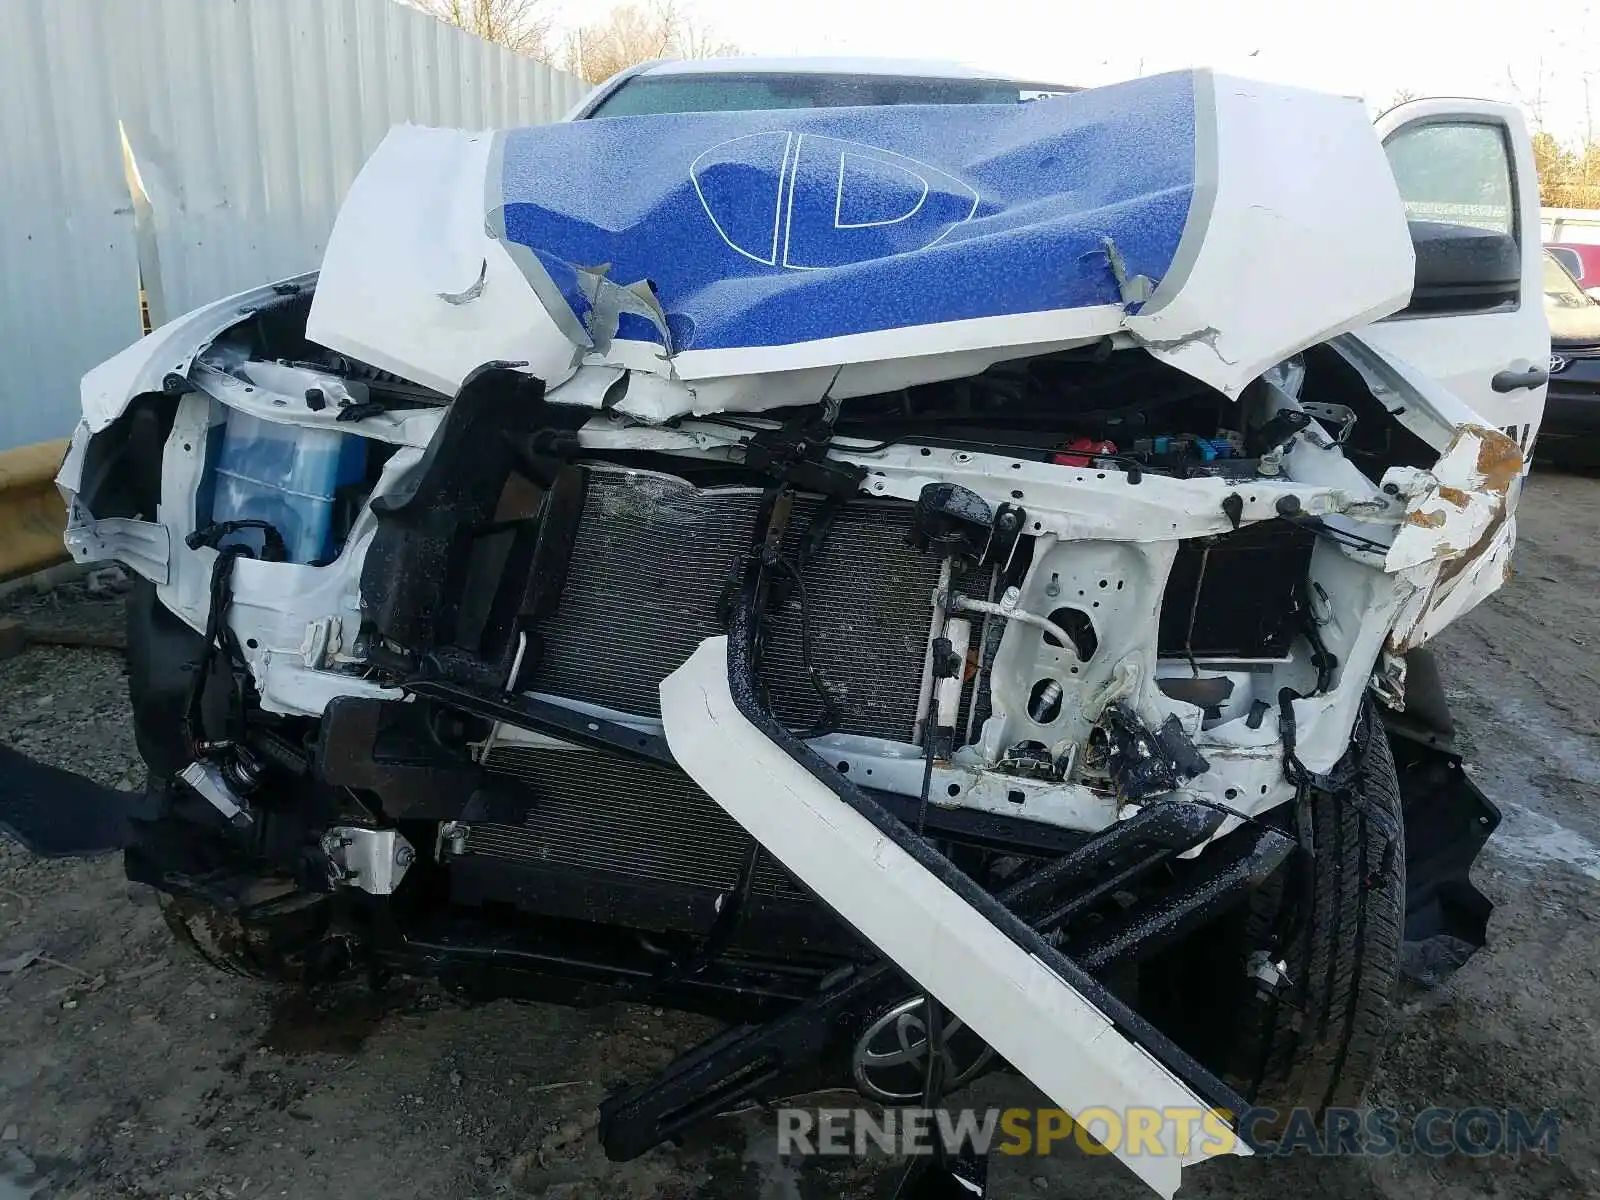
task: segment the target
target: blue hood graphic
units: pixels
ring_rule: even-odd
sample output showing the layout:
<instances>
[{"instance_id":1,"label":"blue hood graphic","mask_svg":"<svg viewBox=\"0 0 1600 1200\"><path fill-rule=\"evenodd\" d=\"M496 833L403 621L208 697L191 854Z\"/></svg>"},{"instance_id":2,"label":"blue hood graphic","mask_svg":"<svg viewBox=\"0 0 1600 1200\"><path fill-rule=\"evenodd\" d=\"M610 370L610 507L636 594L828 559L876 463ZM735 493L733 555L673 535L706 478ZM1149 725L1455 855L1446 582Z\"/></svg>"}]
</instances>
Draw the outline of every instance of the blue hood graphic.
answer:
<instances>
[{"instance_id":1,"label":"blue hood graphic","mask_svg":"<svg viewBox=\"0 0 1600 1200\"><path fill-rule=\"evenodd\" d=\"M330 238L307 330L312 340L450 395L485 361L520 361L566 403L611 407L657 423L689 412L750 411L871 394L979 373L993 363L1114 337L1118 348L1136 347L1230 397L1284 357L1402 309L1413 286L1413 256L1403 207L1387 159L1359 100L1199 71L1163 75L1021 105L842 108L610 118L484 134L403 125L392 130L356 179Z\"/></svg>"},{"instance_id":2,"label":"blue hood graphic","mask_svg":"<svg viewBox=\"0 0 1600 1200\"><path fill-rule=\"evenodd\" d=\"M667 353L783 346L886 330L1107 305L1136 305L1171 268L1196 189L1196 76L1186 71L1016 106L920 106L692 114L593 120L503 132L488 182L491 232L507 246L560 326L579 344L606 348L613 337L658 343Z\"/></svg>"}]
</instances>

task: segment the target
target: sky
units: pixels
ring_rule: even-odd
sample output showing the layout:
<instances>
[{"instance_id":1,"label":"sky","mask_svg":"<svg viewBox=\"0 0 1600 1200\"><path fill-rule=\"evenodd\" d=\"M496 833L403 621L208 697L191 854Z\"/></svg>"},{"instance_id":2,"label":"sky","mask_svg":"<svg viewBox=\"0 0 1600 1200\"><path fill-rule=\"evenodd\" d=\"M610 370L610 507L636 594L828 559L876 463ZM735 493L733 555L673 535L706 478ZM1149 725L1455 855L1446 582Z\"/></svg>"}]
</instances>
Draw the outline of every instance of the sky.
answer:
<instances>
[{"instance_id":1,"label":"sky","mask_svg":"<svg viewBox=\"0 0 1600 1200\"><path fill-rule=\"evenodd\" d=\"M1159 71L1201 65L1259 78L1359 96L1380 110L1404 90L1419 96L1464 95L1517 102L1537 113L1544 127L1564 141L1600 133L1600 17L1585 0L1318 0L1115 0L1087 5L1061 0L1012 0L979 4L955 0L679 0L724 38L751 54L838 54L941 59L1051 82L1092 85ZM593 18L597 0L550 0L564 23ZM1592 119L1585 93L1592 92Z\"/></svg>"}]
</instances>

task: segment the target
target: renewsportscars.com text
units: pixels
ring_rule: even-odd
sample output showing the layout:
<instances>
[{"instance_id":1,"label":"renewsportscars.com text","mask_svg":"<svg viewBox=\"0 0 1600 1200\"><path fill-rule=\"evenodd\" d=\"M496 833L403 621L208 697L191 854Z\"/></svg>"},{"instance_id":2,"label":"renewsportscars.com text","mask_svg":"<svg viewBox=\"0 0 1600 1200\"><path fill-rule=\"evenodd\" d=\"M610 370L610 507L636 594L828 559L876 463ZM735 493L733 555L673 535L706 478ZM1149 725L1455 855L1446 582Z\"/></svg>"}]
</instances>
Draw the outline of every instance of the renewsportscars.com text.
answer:
<instances>
[{"instance_id":1,"label":"renewsportscars.com text","mask_svg":"<svg viewBox=\"0 0 1600 1200\"><path fill-rule=\"evenodd\" d=\"M1018 1156L1045 1155L1073 1146L1088 1154L1213 1156L1235 1153L1243 1139L1260 1153L1351 1156L1420 1155L1514 1156L1529 1151L1556 1154L1560 1116L1552 1110L1439 1107L1406 1116L1392 1109L1331 1108L1319 1116L1308 1109L1251 1108L1234 1120L1228 1112L1195 1108L1113 1110L1089 1107L1075 1117L1059 1109L828 1109L778 1108L778 1151L788 1155L865 1155L874 1151L909 1155L967 1151Z\"/></svg>"}]
</instances>

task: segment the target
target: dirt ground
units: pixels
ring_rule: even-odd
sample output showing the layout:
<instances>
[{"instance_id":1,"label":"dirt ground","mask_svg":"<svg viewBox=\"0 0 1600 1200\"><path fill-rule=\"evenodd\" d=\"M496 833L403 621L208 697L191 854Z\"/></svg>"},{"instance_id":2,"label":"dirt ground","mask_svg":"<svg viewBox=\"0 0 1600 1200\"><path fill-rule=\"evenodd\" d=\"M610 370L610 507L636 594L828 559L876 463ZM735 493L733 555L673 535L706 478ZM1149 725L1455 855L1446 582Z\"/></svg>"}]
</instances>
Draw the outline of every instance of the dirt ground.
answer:
<instances>
[{"instance_id":1,"label":"dirt ground","mask_svg":"<svg viewBox=\"0 0 1600 1200\"><path fill-rule=\"evenodd\" d=\"M0 976L0 1199L132 1197L547 1197L551 1200L678 1200L689 1197L783 1200L887 1196L893 1177L879 1165L801 1171L779 1160L772 1128L759 1113L723 1119L694 1144L616 1167L602 1159L589 1124L608 1082L659 1066L708 1030L704 1022L624 1005L590 1012L505 1003L466 1009L429 986L402 982L377 997L357 987L304 998L217 974L174 950L150 893L124 882L119 861L48 862L0 842L0 971L25 952L45 956ZM1182 1197L1424 1198L1600 1196L1596 1087L1600 1076L1600 612L1600 479L1537 472L1523 499L1515 581L1442 639L1442 664L1475 775L1506 815L1476 877L1497 905L1489 947L1441 990L1409 997L1371 1099L1411 1115L1431 1105L1559 1110L1563 1129L1555 1157L1221 1160L1190 1170ZM38 648L0 665L0 740L113 785L132 786L140 775L128 721L122 659L115 650ZM998 1164L993 1190L999 1197L1136 1197L1148 1194L1115 1162L1071 1154ZM982 1101L1030 1102L1026 1083L985 1080ZM21 600L38 617L74 597Z\"/></svg>"}]
</instances>

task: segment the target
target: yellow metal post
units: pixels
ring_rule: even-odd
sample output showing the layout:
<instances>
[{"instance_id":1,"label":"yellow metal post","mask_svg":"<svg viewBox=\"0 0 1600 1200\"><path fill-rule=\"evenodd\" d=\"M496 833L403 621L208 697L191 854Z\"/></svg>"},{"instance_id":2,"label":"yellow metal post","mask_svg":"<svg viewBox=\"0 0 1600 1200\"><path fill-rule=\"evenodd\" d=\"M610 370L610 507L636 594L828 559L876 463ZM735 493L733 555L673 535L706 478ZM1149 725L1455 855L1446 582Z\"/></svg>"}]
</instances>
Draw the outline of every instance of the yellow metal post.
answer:
<instances>
[{"instance_id":1,"label":"yellow metal post","mask_svg":"<svg viewBox=\"0 0 1600 1200\"><path fill-rule=\"evenodd\" d=\"M0 451L0 581L38 571L68 558L62 541L66 520L65 505L53 481L67 449L66 439Z\"/></svg>"}]
</instances>

